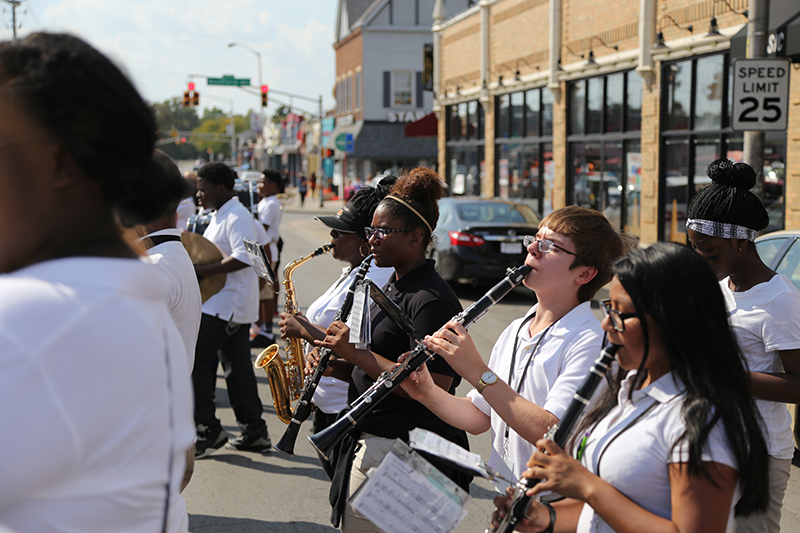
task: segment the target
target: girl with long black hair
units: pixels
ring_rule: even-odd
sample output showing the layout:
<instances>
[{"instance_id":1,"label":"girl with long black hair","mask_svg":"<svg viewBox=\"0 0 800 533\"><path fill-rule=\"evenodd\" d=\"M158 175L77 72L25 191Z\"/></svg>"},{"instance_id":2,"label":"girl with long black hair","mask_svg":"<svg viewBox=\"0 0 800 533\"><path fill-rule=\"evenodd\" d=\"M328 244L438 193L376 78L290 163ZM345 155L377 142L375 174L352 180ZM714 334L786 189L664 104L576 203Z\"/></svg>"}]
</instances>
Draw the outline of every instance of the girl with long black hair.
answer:
<instances>
[{"instance_id":1,"label":"girl with long black hair","mask_svg":"<svg viewBox=\"0 0 800 533\"><path fill-rule=\"evenodd\" d=\"M568 447L578 458L574 458L548 439L539 440L524 477L542 479L529 494L552 490L568 498L553 505L556 512L553 516L545 506L532 504L520 530L538 532L554 526L555 531L721 533L728 530L734 513L746 515L766 507L767 455L759 418L749 392L749 379L740 358L738 347L729 328L722 295L708 263L684 246L672 243L658 243L629 254L616 263L602 325L611 343L621 346L617 353L618 369L613 369L595 408L583 420ZM508 497L497 497L496 522L505 514Z\"/></svg>"}]
</instances>

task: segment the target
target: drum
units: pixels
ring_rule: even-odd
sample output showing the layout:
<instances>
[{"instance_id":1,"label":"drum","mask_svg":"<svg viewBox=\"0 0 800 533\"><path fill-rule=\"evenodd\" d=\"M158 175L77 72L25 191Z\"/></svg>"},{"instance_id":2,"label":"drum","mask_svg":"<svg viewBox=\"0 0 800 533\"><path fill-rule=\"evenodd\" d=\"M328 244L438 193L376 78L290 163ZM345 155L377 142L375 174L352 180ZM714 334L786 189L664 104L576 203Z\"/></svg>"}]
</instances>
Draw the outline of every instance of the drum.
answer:
<instances>
[{"instance_id":1,"label":"drum","mask_svg":"<svg viewBox=\"0 0 800 533\"><path fill-rule=\"evenodd\" d=\"M211 216L210 211L192 215L187 218L187 231L202 235L210 224Z\"/></svg>"},{"instance_id":2,"label":"drum","mask_svg":"<svg viewBox=\"0 0 800 533\"><path fill-rule=\"evenodd\" d=\"M259 201L258 188L258 182L254 181L245 181L238 179L235 182L233 191L243 205L249 209L254 215L257 214L257 205Z\"/></svg>"}]
</instances>

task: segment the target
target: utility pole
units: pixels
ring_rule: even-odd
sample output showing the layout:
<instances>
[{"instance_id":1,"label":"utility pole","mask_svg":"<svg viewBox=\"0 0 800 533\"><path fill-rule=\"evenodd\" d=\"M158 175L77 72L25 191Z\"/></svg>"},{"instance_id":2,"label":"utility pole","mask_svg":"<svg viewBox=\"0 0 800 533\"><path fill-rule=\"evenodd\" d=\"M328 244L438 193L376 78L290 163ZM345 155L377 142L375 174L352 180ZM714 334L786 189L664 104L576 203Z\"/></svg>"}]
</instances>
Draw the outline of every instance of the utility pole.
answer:
<instances>
[{"instance_id":1,"label":"utility pole","mask_svg":"<svg viewBox=\"0 0 800 533\"><path fill-rule=\"evenodd\" d=\"M21 4L21 0L4 0L11 6L12 18L12 40L16 40L17 36L17 27L18 29L17 22L16 11L17 7Z\"/></svg>"},{"instance_id":2,"label":"utility pole","mask_svg":"<svg viewBox=\"0 0 800 533\"><path fill-rule=\"evenodd\" d=\"M757 58L766 56L769 16L769 0L749 0L748 10L749 18L747 33L747 58ZM756 173L756 185L751 191L763 201L764 197L763 178L763 163L765 139L765 133L761 131L744 131L744 162L750 165Z\"/></svg>"}]
</instances>

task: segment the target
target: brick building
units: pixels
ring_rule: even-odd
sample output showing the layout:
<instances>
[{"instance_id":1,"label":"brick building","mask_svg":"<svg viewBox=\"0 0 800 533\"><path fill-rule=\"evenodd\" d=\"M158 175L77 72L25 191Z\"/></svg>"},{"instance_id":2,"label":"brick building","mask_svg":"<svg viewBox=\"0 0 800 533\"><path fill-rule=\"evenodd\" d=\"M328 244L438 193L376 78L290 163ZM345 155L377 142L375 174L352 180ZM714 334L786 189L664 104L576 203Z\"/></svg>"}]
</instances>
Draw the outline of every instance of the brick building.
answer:
<instances>
[{"instance_id":1,"label":"brick building","mask_svg":"<svg viewBox=\"0 0 800 533\"><path fill-rule=\"evenodd\" d=\"M423 77L423 61L425 46L432 46L433 0L339 0L335 33L336 69L335 100L335 126L325 145L332 155L334 184L341 185L344 174L347 182L383 172L423 165L435 168L438 163L435 121L431 132L406 136L406 126L430 114L433 106L432 92L426 89ZM452 12L472 6L473 0L450 0Z\"/></svg>"},{"instance_id":2,"label":"brick building","mask_svg":"<svg viewBox=\"0 0 800 533\"><path fill-rule=\"evenodd\" d=\"M437 2L434 27L436 112L440 120L438 128L439 167L453 194L532 198L543 214L569 203L602 210L616 226L640 237L643 242L684 239L685 208L694 193L709 182L704 169L715 158L743 159L743 133L731 128L733 61L744 56L748 0L611 0L599 3L592 0L481 0L478 4L453 16L444 14L444 2ZM790 92L787 130L765 134L765 200L775 229L800 227L800 64L789 65ZM800 6L793 0L771 0L769 24L773 55L782 55L800 63Z\"/></svg>"}]
</instances>

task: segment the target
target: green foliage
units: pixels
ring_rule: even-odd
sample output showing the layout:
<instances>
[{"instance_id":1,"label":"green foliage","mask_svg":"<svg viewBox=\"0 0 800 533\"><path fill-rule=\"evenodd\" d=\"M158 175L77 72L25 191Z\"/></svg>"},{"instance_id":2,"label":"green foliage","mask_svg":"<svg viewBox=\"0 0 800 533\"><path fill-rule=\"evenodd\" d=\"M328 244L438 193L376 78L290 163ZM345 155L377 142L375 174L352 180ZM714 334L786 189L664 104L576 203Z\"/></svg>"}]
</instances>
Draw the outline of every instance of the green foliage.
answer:
<instances>
[{"instance_id":1,"label":"green foliage","mask_svg":"<svg viewBox=\"0 0 800 533\"><path fill-rule=\"evenodd\" d=\"M291 108L287 106L281 105L273 114L271 119L274 124L278 124L291 112Z\"/></svg>"},{"instance_id":2,"label":"green foliage","mask_svg":"<svg viewBox=\"0 0 800 533\"><path fill-rule=\"evenodd\" d=\"M172 141L173 135L179 132L190 132L201 124L195 108L182 106L182 99L178 96L160 103L155 103L151 106L155 117L160 139L158 147L174 159L194 159L198 156L196 147L189 143L183 143L177 144Z\"/></svg>"}]
</instances>

